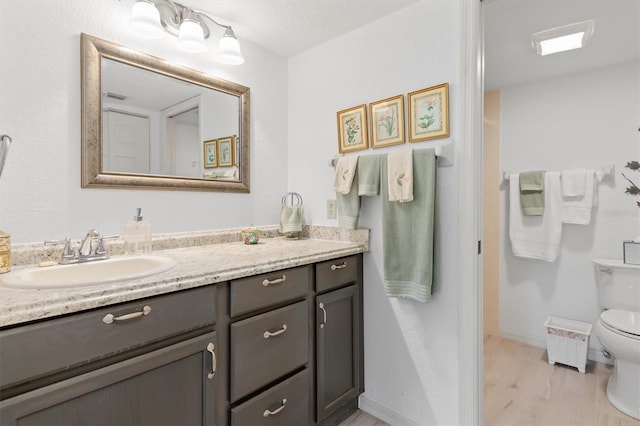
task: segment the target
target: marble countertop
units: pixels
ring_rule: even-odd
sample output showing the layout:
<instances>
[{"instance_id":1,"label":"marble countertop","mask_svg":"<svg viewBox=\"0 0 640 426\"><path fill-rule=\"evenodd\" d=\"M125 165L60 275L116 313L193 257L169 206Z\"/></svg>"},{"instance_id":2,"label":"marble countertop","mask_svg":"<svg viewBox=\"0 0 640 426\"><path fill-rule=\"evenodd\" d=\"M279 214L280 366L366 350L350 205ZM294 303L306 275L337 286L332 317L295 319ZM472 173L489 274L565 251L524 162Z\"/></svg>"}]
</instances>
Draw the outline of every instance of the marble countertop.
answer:
<instances>
[{"instance_id":1,"label":"marble countertop","mask_svg":"<svg viewBox=\"0 0 640 426\"><path fill-rule=\"evenodd\" d=\"M167 272L129 282L63 289L17 289L0 286L0 327L8 326L138 299L230 280L355 254L367 251L364 243L310 239L289 240L281 237L261 239L257 245L246 245L240 242L224 243L157 251L151 253L172 258L177 262L177 266ZM18 270L30 266L18 266L13 269Z\"/></svg>"}]
</instances>

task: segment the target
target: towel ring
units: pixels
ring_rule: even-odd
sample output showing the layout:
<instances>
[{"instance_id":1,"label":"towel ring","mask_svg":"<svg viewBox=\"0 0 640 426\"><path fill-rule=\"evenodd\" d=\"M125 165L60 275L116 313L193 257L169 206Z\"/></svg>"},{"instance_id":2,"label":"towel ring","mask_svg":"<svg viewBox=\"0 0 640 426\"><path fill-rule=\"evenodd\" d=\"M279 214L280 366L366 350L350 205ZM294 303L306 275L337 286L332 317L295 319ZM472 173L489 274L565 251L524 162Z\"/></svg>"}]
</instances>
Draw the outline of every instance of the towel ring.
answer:
<instances>
[{"instance_id":1,"label":"towel ring","mask_svg":"<svg viewBox=\"0 0 640 426\"><path fill-rule=\"evenodd\" d=\"M284 194L281 200L282 205L298 206L302 206L303 202L302 198L300 194L296 192L289 192L285 194Z\"/></svg>"}]
</instances>

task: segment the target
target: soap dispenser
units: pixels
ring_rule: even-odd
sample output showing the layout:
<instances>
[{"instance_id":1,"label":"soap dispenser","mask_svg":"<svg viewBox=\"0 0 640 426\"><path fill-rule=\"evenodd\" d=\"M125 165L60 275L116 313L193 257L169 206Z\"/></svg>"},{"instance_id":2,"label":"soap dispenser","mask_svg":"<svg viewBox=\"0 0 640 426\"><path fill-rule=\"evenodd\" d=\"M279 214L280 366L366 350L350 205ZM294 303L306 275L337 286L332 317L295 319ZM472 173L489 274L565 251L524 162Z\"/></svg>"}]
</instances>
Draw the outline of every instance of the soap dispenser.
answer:
<instances>
[{"instance_id":1,"label":"soap dispenser","mask_svg":"<svg viewBox=\"0 0 640 426\"><path fill-rule=\"evenodd\" d=\"M151 252L151 225L149 221L143 221L143 217L141 215L141 208L137 208L137 212L132 221L125 225L124 236L124 248L125 254L138 254Z\"/></svg>"}]
</instances>

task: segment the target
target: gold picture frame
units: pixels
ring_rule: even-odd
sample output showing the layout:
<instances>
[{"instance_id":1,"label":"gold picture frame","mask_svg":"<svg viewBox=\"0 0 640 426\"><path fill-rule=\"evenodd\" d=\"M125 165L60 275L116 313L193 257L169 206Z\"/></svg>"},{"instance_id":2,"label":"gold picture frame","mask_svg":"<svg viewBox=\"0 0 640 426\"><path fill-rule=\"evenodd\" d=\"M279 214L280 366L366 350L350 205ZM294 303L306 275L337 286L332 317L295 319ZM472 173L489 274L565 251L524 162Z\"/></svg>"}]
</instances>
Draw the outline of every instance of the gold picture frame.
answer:
<instances>
[{"instance_id":1,"label":"gold picture frame","mask_svg":"<svg viewBox=\"0 0 640 426\"><path fill-rule=\"evenodd\" d=\"M401 93L400 95L384 99L374 102L369 105L369 116L371 144L371 148L378 148L405 143L404 126L404 97Z\"/></svg>"},{"instance_id":2,"label":"gold picture frame","mask_svg":"<svg viewBox=\"0 0 640 426\"><path fill-rule=\"evenodd\" d=\"M203 143L203 165L205 169L214 168L218 167L218 159L217 138L212 140L208 140Z\"/></svg>"},{"instance_id":3,"label":"gold picture frame","mask_svg":"<svg viewBox=\"0 0 640 426\"><path fill-rule=\"evenodd\" d=\"M449 126L449 115L448 82L438 85L412 92L408 94L409 126L409 142L418 142L432 139L448 137L450 133Z\"/></svg>"},{"instance_id":4,"label":"gold picture frame","mask_svg":"<svg viewBox=\"0 0 640 426\"><path fill-rule=\"evenodd\" d=\"M363 104L337 112L338 141L340 153L345 153L369 148L368 147L368 133L366 104Z\"/></svg>"},{"instance_id":5,"label":"gold picture frame","mask_svg":"<svg viewBox=\"0 0 640 426\"><path fill-rule=\"evenodd\" d=\"M217 139L217 153L218 167L232 167L235 163L235 153L236 135L220 138Z\"/></svg>"}]
</instances>

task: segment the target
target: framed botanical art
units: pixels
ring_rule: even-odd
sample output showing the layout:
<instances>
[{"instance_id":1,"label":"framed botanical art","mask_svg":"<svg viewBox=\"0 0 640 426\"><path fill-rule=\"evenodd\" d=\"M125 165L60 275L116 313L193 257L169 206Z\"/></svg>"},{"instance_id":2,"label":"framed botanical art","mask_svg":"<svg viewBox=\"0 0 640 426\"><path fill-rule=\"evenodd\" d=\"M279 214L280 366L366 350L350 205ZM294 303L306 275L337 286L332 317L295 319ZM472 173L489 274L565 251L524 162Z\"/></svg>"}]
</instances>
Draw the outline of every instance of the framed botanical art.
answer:
<instances>
[{"instance_id":1,"label":"framed botanical art","mask_svg":"<svg viewBox=\"0 0 640 426\"><path fill-rule=\"evenodd\" d=\"M369 105L371 148L377 148L404 143L404 99L403 94L393 97L374 102Z\"/></svg>"},{"instance_id":2,"label":"framed botanical art","mask_svg":"<svg viewBox=\"0 0 640 426\"><path fill-rule=\"evenodd\" d=\"M368 148L367 127L367 121L366 104L358 106L340 111L337 114L339 152L343 153L360 150Z\"/></svg>"},{"instance_id":3,"label":"framed botanical art","mask_svg":"<svg viewBox=\"0 0 640 426\"><path fill-rule=\"evenodd\" d=\"M236 137L235 136L230 136L217 139L218 147L218 167L229 167L234 165L235 149L235 141Z\"/></svg>"},{"instance_id":4,"label":"framed botanical art","mask_svg":"<svg viewBox=\"0 0 640 426\"><path fill-rule=\"evenodd\" d=\"M204 168L214 168L218 167L217 141L218 140L209 140L204 142L203 147L203 162Z\"/></svg>"},{"instance_id":5,"label":"framed botanical art","mask_svg":"<svg viewBox=\"0 0 640 426\"><path fill-rule=\"evenodd\" d=\"M449 112L448 89L448 83L438 85L412 92L408 94L409 123L409 142L416 142L439 138L449 137Z\"/></svg>"}]
</instances>

